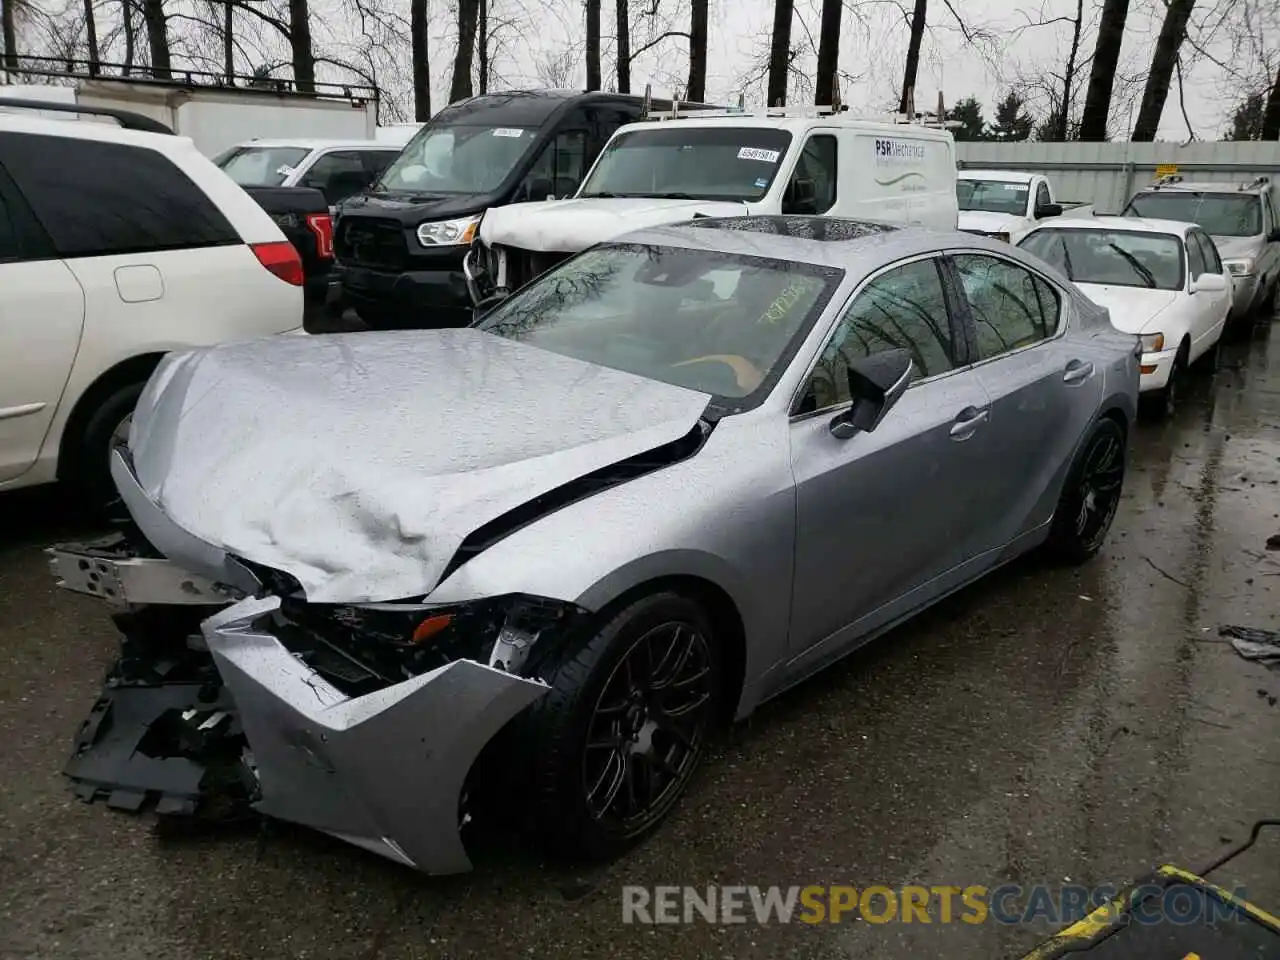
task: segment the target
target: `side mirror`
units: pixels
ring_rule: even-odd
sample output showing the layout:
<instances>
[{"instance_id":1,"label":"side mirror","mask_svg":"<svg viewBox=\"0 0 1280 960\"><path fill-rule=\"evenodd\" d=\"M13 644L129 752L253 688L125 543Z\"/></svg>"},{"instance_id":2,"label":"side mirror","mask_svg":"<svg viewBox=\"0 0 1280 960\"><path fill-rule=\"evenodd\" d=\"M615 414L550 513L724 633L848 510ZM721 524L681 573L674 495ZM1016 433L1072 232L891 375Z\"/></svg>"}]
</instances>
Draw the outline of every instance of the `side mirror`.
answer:
<instances>
[{"instance_id":1,"label":"side mirror","mask_svg":"<svg viewBox=\"0 0 1280 960\"><path fill-rule=\"evenodd\" d=\"M1280 242L1280 227L1279 227L1272 230L1267 237L1267 242L1271 243Z\"/></svg>"},{"instance_id":2,"label":"side mirror","mask_svg":"<svg viewBox=\"0 0 1280 960\"><path fill-rule=\"evenodd\" d=\"M851 406L832 420L829 426L831 433L839 439L847 439L860 432L871 432L877 427L909 386L913 365L909 353L901 348L857 359L847 369L848 386L852 402Z\"/></svg>"},{"instance_id":3,"label":"side mirror","mask_svg":"<svg viewBox=\"0 0 1280 960\"><path fill-rule=\"evenodd\" d=\"M817 214L816 184L812 179L802 178L796 178L788 187L783 200L783 212L795 214Z\"/></svg>"},{"instance_id":4,"label":"side mirror","mask_svg":"<svg viewBox=\"0 0 1280 960\"><path fill-rule=\"evenodd\" d=\"M1192 294L1200 292L1213 293L1225 291L1228 287L1227 277L1220 273L1203 273L1192 281L1189 290Z\"/></svg>"},{"instance_id":5,"label":"side mirror","mask_svg":"<svg viewBox=\"0 0 1280 960\"><path fill-rule=\"evenodd\" d=\"M1034 212L1035 219L1038 219L1061 216L1063 212L1063 206L1059 203L1048 203L1037 205Z\"/></svg>"}]
</instances>

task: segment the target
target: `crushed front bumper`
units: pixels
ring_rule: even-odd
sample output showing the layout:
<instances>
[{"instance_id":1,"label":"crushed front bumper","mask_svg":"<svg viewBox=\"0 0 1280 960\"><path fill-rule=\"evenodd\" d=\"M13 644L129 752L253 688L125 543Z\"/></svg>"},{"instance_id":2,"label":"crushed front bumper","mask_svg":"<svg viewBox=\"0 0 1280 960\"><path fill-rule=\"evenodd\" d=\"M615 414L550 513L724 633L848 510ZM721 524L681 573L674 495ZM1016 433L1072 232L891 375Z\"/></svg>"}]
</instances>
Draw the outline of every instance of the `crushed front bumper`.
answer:
<instances>
[{"instance_id":1,"label":"crushed front bumper","mask_svg":"<svg viewBox=\"0 0 1280 960\"><path fill-rule=\"evenodd\" d=\"M471 867L459 834L463 784L482 748L506 722L546 692L547 685L464 659L364 696L349 698L298 659L269 630L278 599L248 599L213 616L202 624L206 643L236 704L256 764L260 795L256 807L263 814L312 827L427 873L462 873Z\"/></svg>"}]
</instances>

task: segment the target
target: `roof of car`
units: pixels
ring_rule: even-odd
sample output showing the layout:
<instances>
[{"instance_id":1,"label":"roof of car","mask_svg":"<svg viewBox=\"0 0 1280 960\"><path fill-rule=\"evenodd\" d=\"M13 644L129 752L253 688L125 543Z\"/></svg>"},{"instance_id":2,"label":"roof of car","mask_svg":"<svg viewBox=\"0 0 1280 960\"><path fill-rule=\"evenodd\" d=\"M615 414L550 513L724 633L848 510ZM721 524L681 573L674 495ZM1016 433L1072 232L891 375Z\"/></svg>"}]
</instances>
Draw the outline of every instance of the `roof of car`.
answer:
<instances>
[{"instance_id":1,"label":"roof of car","mask_svg":"<svg viewBox=\"0 0 1280 960\"><path fill-rule=\"evenodd\" d=\"M867 220L813 216L746 216L727 218L701 218L685 223L637 230L616 239L620 243L648 243L697 249L712 249L726 253L764 257L866 272L890 260L955 247L990 250L1001 255L1019 257L1018 251L1009 244L958 231L940 231Z\"/></svg>"},{"instance_id":2,"label":"roof of car","mask_svg":"<svg viewBox=\"0 0 1280 960\"><path fill-rule=\"evenodd\" d=\"M1037 225L1036 229L1103 229L1122 230L1130 232L1172 234L1182 236L1192 229L1196 229L1197 224L1163 219L1122 216L1096 216L1094 217L1059 217L1044 221Z\"/></svg>"},{"instance_id":3,"label":"roof of car","mask_svg":"<svg viewBox=\"0 0 1280 960\"><path fill-rule=\"evenodd\" d=\"M1254 183L1225 181L1211 182L1178 181L1165 184L1151 184L1141 188L1140 193L1204 192L1221 194L1242 195L1257 194L1271 187L1269 182Z\"/></svg>"},{"instance_id":4,"label":"roof of car","mask_svg":"<svg viewBox=\"0 0 1280 960\"><path fill-rule=\"evenodd\" d=\"M898 138L921 138L950 141L953 137L949 130L917 124L896 123L888 119L871 119L843 113L807 116L771 116L717 112L701 117L695 108L676 119L659 119L629 123L617 131L617 135L650 129L682 129L716 127L776 129L796 133L803 133L815 127L830 128L846 128L871 131Z\"/></svg>"},{"instance_id":5,"label":"roof of car","mask_svg":"<svg viewBox=\"0 0 1280 960\"><path fill-rule=\"evenodd\" d=\"M986 180L999 182L1020 183L1030 183L1035 174L1021 171L976 169L964 169L957 172L958 178L964 180Z\"/></svg>"},{"instance_id":6,"label":"roof of car","mask_svg":"<svg viewBox=\"0 0 1280 960\"><path fill-rule=\"evenodd\" d=\"M259 138L236 145L242 148L262 147L267 148L292 148L312 150L335 148L354 148L398 151L401 146L383 141L360 139L283 138Z\"/></svg>"},{"instance_id":7,"label":"roof of car","mask_svg":"<svg viewBox=\"0 0 1280 960\"><path fill-rule=\"evenodd\" d=\"M628 94L616 94L598 91L585 92L580 89L537 89L533 90L517 90L479 95L455 102L443 108L431 118L429 126L456 123L490 124L496 126L539 127L572 102L580 100L604 103L626 103L637 106L643 102L642 96ZM656 106L663 102L655 99L652 103Z\"/></svg>"}]
</instances>

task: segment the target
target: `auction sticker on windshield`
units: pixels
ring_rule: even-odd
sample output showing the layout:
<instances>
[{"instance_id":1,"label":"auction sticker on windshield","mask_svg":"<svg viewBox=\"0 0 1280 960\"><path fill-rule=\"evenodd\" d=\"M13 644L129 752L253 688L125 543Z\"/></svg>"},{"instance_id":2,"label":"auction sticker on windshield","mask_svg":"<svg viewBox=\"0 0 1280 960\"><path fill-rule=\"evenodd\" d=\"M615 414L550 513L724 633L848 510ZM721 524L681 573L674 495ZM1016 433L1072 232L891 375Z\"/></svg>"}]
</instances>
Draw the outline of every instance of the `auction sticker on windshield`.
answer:
<instances>
[{"instance_id":1,"label":"auction sticker on windshield","mask_svg":"<svg viewBox=\"0 0 1280 960\"><path fill-rule=\"evenodd\" d=\"M737 154L737 159L747 159L760 161L768 163L777 163L779 159L780 155L779 151L758 148L746 147L741 147Z\"/></svg>"},{"instance_id":2,"label":"auction sticker on windshield","mask_svg":"<svg viewBox=\"0 0 1280 960\"><path fill-rule=\"evenodd\" d=\"M492 136L499 137L519 138L523 135L524 131L518 128L495 128L492 132Z\"/></svg>"}]
</instances>

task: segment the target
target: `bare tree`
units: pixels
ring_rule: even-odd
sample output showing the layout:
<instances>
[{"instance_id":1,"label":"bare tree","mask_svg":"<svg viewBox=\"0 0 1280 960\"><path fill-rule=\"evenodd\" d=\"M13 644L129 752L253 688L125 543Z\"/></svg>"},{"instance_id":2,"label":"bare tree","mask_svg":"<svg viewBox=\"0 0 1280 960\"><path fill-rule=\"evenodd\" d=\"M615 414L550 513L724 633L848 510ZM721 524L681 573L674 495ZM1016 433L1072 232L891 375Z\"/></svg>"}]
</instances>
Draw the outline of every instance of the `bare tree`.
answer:
<instances>
[{"instance_id":1,"label":"bare tree","mask_svg":"<svg viewBox=\"0 0 1280 960\"><path fill-rule=\"evenodd\" d=\"M1058 129L1055 136L1058 141L1067 141L1070 137L1070 109L1072 102L1073 85L1079 52L1080 38L1084 17L1083 0L1076 0L1076 15L1073 22L1072 37L1068 58L1064 68L1061 107L1058 116Z\"/></svg>"},{"instance_id":2,"label":"bare tree","mask_svg":"<svg viewBox=\"0 0 1280 960\"><path fill-rule=\"evenodd\" d=\"M1115 76L1121 52L1129 4L1129 0L1104 0L1087 91L1082 112L1079 136L1080 140L1098 142L1106 139L1108 120Z\"/></svg>"},{"instance_id":3,"label":"bare tree","mask_svg":"<svg viewBox=\"0 0 1280 960\"><path fill-rule=\"evenodd\" d=\"M477 0L478 9L477 18L478 94L484 94L488 92L490 72L490 30L488 0Z\"/></svg>"},{"instance_id":4,"label":"bare tree","mask_svg":"<svg viewBox=\"0 0 1280 960\"><path fill-rule=\"evenodd\" d=\"M1263 113L1260 132L1262 140L1280 140L1280 72L1278 72L1270 88Z\"/></svg>"},{"instance_id":5,"label":"bare tree","mask_svg":"<svg viewBox=\"0 0 1280 960\"><path fill-rule=\"evenodd\" d=\"M0 0L0 38L3 42L0 46L3 51L5 68L9 70L16 70L18 66L16 28L19 0Z\"/></svg>"},{"instance_id":6,"label":"bare tree","mask_svg":"<svg viewBox=\"0 0 1280 960\"><path fill-rule=\"evenodd\" d=\"M685 99L696 102L705 101L706 74L707 70L707 41L709 0L691 0L691 13L689 41L689 77L685 93Z\"/></svg>"},{"instance_id":7,"label":"bare tree","mask_svg":"<svg viewBox=\"0 0 1280 960\"><path fill-rule=\"evenodd\" d=\"M628 0L615 0L616 36L616 67L617 89L618 93L630 93L630 64L632 59L630 36L630 12Z\"/></svg>"},{"instance_id":8,"label":"bare tree","mask_svg":"<svg viewBox=\"0 0 1280 960\"><path fill-rule=\"evenodd\" d=\"M818 105L834 103L841 31L841 20L843 8L843 0L822 0L816 78L815 101Z\"/></svg>"},{"instance_id":9,"label":"bare tree","mask_svg":"<svg viewBox=\"0 0 1280 960\"><path fill-rule=\"evenodd\" d=\"M424 122L431 118L430 80L428 0L410 0L411 36L411 56L413 81L414 115L415 121Z\"/></svg>"},{"instance_id":10,"label":"bare tree","mask_svg":"<svg viewBox=\"0 0 1280 960\"><path fill-rule=\"evenodd\" d=\"M579 61L579 53L567 45L559 50L547 50L543 52L535 67L538 82L544 87L561 89L570 87L573 76Z\"/></svg>"},{"instance_id":11,"label":"bare tree","mask_svg":"<svg viewBox=\"0 0 1280 960\"><path fill-rule=\"evenodd\" d=\"M95 75L99 72L100 58L97 29L93 0L83 0L83 9L85 21L87 47L88 51L89 71L91 75Z\"/></svg>"},{"instance_id":12,"label":"bare tree","mask_svg":"<svg viewBox=\"0 0 1280 960\"><path fill-rule=\"evenodd\" d=\"M136 51L135 44L134 15L135 11L134 0L121 0L121 18L125 49L122 70L123 76L128 76L135 64Z\"/></svg>"},{"instance_id":13,"label":"bare tree","mask_svg":"<svg viewBox=\"0 0 1280 960\"><path fill-rule=\"evenodd\" d=\"M585 0L586 38L585 58L586 62L586 89L591 90L600 90L602 85L601 72L601 0Z\"/></svg>"},{"instance_id":14,"label":"bare tree","mask_svg":"<svg viewBox=\"0 0 1280 960\"><path fill-rule=\"evenodd\" d=\"M144 23L146 27L150 52L151 73L154 77L162 79L172 79L170 43L168 33L168 17L163 5L163 0L140 0Z\"/></svg>"},{"instance_id":15,"label":"bare tree","mask_svg":"<svg viewBox=\"0 0 1280 960\"><path fill-rule=\"evenodd\" d=\"M910 34L899 106L899 113L907 113L914 100L913 92L916 85L920 52L926 25L927 13L927 0L915 0L914 10L910 23Z\"/></svg>"},{"instance_id":16,"label":"bare tree","mask_svg":"<svg viewBox=\"0 0 1280 960\"><path fill-rule=\"evenodd\" d=\"M767 104L771 106L785 104L787 93L789 74L793 58L791 46L791 33L794 14L794 0L774 0L774 15L768 64L768 77Z\"/></svg>"},{"instance_id":17,"label":"bare tree","mask_svg":"<svg viewBox=\"0 0 1280 960\"><path fill-rule=\"evenodd\" d=\"M454 61L450 93L450 103L468 98L473 95L472 76L472 69L479 12L479 0L457 0L457 47Z\"/></svg>"},{"instance_id":18,"label":"bare tree","mask_svg":"<svg viewBox=\"0 0 1280 960\"><path fill-rule=\"evenodd\" d=\"M1138 115L1130 138L1135 142L1153 142L1159 128L1170 87L1195 0L1169 0L1162 26L1154 48L1150 70Z\"/></svg>"}]
</instances>

